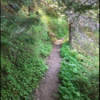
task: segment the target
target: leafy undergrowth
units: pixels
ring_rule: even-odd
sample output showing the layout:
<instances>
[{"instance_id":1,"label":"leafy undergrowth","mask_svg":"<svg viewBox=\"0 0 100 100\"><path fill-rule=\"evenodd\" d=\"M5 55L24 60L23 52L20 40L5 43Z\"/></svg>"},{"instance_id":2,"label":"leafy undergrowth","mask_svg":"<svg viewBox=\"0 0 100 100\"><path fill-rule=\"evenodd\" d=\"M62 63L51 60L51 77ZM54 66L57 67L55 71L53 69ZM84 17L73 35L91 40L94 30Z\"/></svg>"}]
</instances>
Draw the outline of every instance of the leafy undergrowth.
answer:
<instances>
[{"instance_id":1,"label":"leafy undergrowth","mask_svg":"<svg viewBox=\"0 0 100 100\"><path fill-rule=\"evenodd\" d=\"M0 69L1 75L1 100L32 100L33 96L33 91L35 90L40 79L48 68L44 62L43 59L48 55L49 55L52 48L50 37L48 35L48 28L46 23L38 18L34 18L32 14L32 16L29 16L29 19L24 16L26 15L22 13L25 13L19 12L19 14L15 14L17 15L12 17L17 17L17 19L16 20L12 19L10 20L5 17L2 17L1 32L1 44L2 42L1 49L1 71ZM33 21L31 21L35 19L38 19L34 21L38 21L36 23ZM17 21L20 20L19 22Z\"/></svg>"},{"instance_id":2,"label":"leafy undergrowth","mask_svg":"<svg viewBox=\"0 0 100 100\"><path fill-rule=\"evenodd\" d=\"M39 13L40 13L42 17L40 18L45 21L47 24L51 33L54 33L57 39L63 38L65 35L68 37L68 21L67 23L66 18L62 17L57 18L46 15L41 9L39 9Z\"/></svg>"},{"instance_id":3,"label":"leafy undergrowth","mask_svg":"<svg viewBox=\"0 0 100 100\"><path fill-rule=\"evenodd\" d=\"M98 57L95 57L95 59L93 59L89 56L84 56L84 54L82 53L78 53L76 49L71 50L69 45L68 43L64 43L62 46L61 51L62 62L61 63L60 74L59 74L61 82L59 85L59 91L60 95L59 93L60 100L99 100L99 70L98 72L99 67L98 60L99 62Z\"/></svg>"},{"instance_id":4,"label":"leafy undergrowth","mask_svg":"<svg viewBox=\"0 0 100 100\"><path fill-rule=\"evenodd\" d=\"M66 21L62 18L59 17L58 19L53 18L49 17L49 20L48 25L51 31L56 34L58 39L62 38L63 37L68 34L68 25L67 21Z\"/></svg>"}]
</instances>

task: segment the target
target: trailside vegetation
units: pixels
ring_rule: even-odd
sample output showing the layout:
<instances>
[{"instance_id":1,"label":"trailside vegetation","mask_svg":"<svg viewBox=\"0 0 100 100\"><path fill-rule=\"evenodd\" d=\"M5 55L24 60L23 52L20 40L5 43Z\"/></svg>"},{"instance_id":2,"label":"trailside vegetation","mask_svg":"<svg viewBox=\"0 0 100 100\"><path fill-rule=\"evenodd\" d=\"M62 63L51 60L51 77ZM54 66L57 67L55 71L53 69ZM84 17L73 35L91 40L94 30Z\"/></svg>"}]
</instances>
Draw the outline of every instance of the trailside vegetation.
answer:
<instances>
[{"instance_id":1,"label":"trailside vegetation","mask_svg":"<svg viewBox=\"0 0 100 100\"><path fill-rule=\"evenodd\" d=\"M65 12L66 12L68 16L69 30L69 41L65 41L65 43L63 44L60 52L62 59L60 71L60 74L59 74L61 82L59 85L59 96L60 100L99 100L99 55L99 42L98 38L99 38L98 24L98 20L97 16L99 12L98 11L98 0L94 0L93 2L89 0L59 0L59 5L65 6Z\"/></svg>"},{"instance_id":2,"label":"trailside vegetation","mask_svg":"<svg viewBox=\"0 0 100 100\"><path fill-rule=\"evenodd\" d=\"M99 63L98 57L93 58L87 55L86 57L83 52L78 53L76 49L71 50L70 47L69 43L65 43L62 45L61 52L62 61L61 63L60 74L59 74L61 82L59 85L59 94L60 100L99 100L99 66L98 61Z\"/></svg>"},{"instance_id":3,"label":"trailside vegetation","mask_svg":"<svg viewBox=\"0 0 100 100\"><path fill-rule=\"evenodd\" d=\"M43 59L48 55L49 55L52 48L51 42L52 43L48 34L48 27L46 23L42 20L39 17L36 13L32 13L29 17L28 8L28 7L24 5L20 6L20 10L16 11L13 11L9 12L8 9L12 10L10 7L8 2L6 2L2 1L2 7L1 24L1 71L0 69L1 75L1 100L30 100L34 97L33 93L38 86L38 83L40 79L48 68L45 63ZM15 2L16 5L17 7L17 2ZM11 2L10 2L10 3L14 4ZM13 12L14 14L11 13Z\"/></svg>"},{"instance_id":4,"label":"trailside vegetation","mask_svg":"<svg viewBox=\"0 0 100 100\"><path fill-rule=\"evenodd\" d=\"M66 37L65 42L62 46L61 51L62 63L61 61L60 75L59 94L60 100L98 100L99 96L99 74L98 69L99 63L98 54L99 49L98 43L99 45L98 36L99 38L98 29L98 19L99 15L97 10L98 8L98 0L95 0L91 3L90 0L86 0L83 2L80 0L59 0L57 3L56 0L39 0L41 1L35 0L1 0L1 71L0 69L1 75L1 100L34 100L34 92L38 86L39 82L42 78L48 68L45 62L46 57L49 55L52 49L52 44L54 41L63 37ZM80 18L80 20L75 20L74 23L71 23L71 32L73 36L73 50L68 42L68 36L69 32L68 27L68 21L69 15L66 13L68 9L68 14L70 11L74 11L73 14L77 12L79 16L75 16L74 18ZM89 13L92 12L93 18L89 17ZM93 10L91 11L87 13L88 10ZM87 23L87 19L90 18ZM91 19L94 21L92 23ZM90 25L92 28L91 30ZM72 33L75 32L75 34Z\"/></svg>"}]
</instances>

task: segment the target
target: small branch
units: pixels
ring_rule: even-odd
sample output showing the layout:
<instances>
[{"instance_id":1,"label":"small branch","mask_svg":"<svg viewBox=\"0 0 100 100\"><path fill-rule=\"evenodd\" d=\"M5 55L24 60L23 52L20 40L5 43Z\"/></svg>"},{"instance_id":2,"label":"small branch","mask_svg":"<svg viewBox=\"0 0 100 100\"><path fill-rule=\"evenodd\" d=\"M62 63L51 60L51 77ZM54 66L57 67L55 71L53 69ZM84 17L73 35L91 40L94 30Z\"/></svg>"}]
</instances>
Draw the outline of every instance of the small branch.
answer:
<instances>
[{"instance_id":1,"label":"small branch","mask_svg":"<svg viewBox=\"0 0 100 100\"><path fill-rule=\"evenodd\" d=\"M23 28L18 32L15 34L19 34L23 31L24 31L26 26Z\"/></svg>"},{"instance_id":2,"label":"small branch","mask_svg":"<svg viewBox=\"0 0 100 100\"><path fill-rule=\"evenodd\" d=\"M19 34L23 31L24 31L26 26L23 28L18 32L14 34ZM13 36L13 33L10 35Z\"/></svg>"}]
</instances>

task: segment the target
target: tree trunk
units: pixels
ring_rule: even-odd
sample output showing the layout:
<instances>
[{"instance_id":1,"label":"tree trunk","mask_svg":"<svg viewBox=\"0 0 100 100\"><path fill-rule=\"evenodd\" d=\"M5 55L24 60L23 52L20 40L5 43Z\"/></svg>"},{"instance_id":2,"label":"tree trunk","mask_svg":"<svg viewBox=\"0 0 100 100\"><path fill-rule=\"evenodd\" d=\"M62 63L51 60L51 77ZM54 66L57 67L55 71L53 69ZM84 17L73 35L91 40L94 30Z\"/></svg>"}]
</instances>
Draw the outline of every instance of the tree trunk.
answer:
<instances>
[{"instance_id":1,"label":"tree trunk","mask_svg":"<svg viewBox=\"0 0 100 100\"><path fill-rule=\"evenodd\" d=\"M33 11L33 8L30 6L28 7L29 17L30 15Z\"/></svg>"},{"instance_id":2,"label":"tree trunk","mask_svg":"<svg viewBox=\"0 0 100 100\"><path fill-rule=\"evenodd\" d=\"M72 38L72 34L71 27L72 29L71 24L72 24L70 20L68 23L69 33L68 39L69 38L68 42L70 43L71 47L71 49L73 45L71 44L73 43Z\"/></svg>"},{"instance_id":3,"label":"tree trunk","mask_svg":"<svg viewBox=\"0 0 100 100\"><path fill-rule=\"evenodd\" d=\"M28 7L29 17L31 13L34 12L33 9L32 5L32 1L30 0L30 6Z\"/></svg>"},{"instance_id":4,"label":"tree trunk","mask_svg":"<svg viewBox=\"0 0 100 100\"><path fill-rule=\"evenodd\" d=\"M98 13L97 18L99 18L99 15L100 13Z\"/></svg>"}]
</instances>

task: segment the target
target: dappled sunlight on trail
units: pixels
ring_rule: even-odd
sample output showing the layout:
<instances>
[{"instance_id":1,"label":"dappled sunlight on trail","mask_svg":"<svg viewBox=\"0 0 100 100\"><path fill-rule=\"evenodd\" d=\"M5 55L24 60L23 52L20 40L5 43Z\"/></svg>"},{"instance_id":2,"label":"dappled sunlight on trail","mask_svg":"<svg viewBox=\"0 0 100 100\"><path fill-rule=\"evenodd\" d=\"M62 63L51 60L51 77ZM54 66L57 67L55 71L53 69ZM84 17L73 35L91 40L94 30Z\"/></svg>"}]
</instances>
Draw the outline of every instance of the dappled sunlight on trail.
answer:
<instances>
[{"instance_id":1,"label":"dappled sunlight on trail","mask_svg":"<svg viewBox=\"0 0 100 100\"><path fill-rule=\"evenodd\" d=\"M66 37L64 37L60 39L55 41L54 44L58 45L62 44L65 38Z\"/></svg>"}]
</instances>

